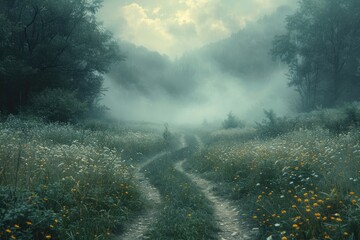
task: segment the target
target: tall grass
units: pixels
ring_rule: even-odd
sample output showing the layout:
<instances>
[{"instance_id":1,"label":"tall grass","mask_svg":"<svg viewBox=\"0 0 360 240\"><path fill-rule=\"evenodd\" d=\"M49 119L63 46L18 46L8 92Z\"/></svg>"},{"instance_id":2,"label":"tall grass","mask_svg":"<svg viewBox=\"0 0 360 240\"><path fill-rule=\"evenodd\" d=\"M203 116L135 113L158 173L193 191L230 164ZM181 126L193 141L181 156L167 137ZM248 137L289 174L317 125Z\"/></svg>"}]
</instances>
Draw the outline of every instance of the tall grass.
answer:
<instances>
[{"instance_id":1,"label":"tall grass","mask_svg":"<svg viewBox=\"0 0 360 240\"><path fill-rule=\"evenodd\" d=\"M270 139L264 140L258 139L245 142L231 141L212 141L212 145L194 157L192 161L187 161L191 168L202 173L208 178L218 183L218 192L228 196L237 201L246 214L246 219L256 227L260 229L259 239L264 239L270 236L274 239L360 239L360 207L359 203L360 191L360 129L354 126L348 131L337 134L325 128L314 127L310 130L301 129Z\"/></svg>"},{"instance_id":2,"label":"tall grass","mask_svg":"<svg viewBox=\"0 0 360 240\"><path fill-rule=\"evenodd\" d=\"M161 134L145 133L137 131L111 130L94 131L71 125L47 124L37 121L25 121L10 117L6 122L0 122L0 239L109 239L114 233L121 232L125 222L142 209L142 202L134 181L130 165L145 154L149 154L161 148Z\"/></svg>"}]
</instances>

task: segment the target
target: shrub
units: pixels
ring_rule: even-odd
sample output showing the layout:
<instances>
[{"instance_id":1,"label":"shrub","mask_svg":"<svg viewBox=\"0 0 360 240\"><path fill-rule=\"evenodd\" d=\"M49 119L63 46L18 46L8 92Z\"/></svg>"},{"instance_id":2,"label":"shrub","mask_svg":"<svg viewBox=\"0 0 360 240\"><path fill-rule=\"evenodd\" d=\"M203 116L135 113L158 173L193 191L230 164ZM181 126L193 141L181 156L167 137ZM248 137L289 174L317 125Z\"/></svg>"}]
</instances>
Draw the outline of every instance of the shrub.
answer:
<instances>
[{"instance_id":1,"label":"shrub","mask_svg":"<svg viewBox=\"0 0 360 240\"><path fill-rule=\"evenodd\" d=\"M275 137L292 131L295 129L296 121L293 121L285 117L281 118L282 117L277 117L273 110L264 110L264 111L266 118L260 123L256 123L259 136L264 137Z\"/></svg>"},{"instance_id":2,"label":"shrub","mask_svg":"<svg viewBox=\"0 0 360 240\"><path fill-rule=\"evenodd\" d=\"M237 118L232 112L229 112L226 119L223 121L222 125L224 129L237 128L243 128L245 127L245 123Z\"/></svg>"},{"instance_id":3,"label":"shrub","mask_svg":"<svg viewBox=\"0 0 360 240\"><path fill-rule=\"evenodd\" d=\"M79 100L76 95L76 92L62 89L47 89L42 92L31 99L31 106L29 110L30 112L35 114L35 115L43 117L45 120L55 122L57 121L62 122L67 122L75 120L78 117L86 112L87 112L87 108L86 103Z\"/></svg>"}]
</instances>

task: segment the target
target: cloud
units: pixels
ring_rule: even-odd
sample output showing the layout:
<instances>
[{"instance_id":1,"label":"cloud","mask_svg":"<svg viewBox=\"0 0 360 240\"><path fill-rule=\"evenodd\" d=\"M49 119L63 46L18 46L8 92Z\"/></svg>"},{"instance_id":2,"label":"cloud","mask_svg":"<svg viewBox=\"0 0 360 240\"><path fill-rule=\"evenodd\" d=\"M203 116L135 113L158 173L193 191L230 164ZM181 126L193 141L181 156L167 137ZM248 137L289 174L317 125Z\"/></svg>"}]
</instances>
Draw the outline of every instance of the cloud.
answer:
<instances>
[{"instance_id":1,"label":"cloud","mask_svg":"<svg viewBox=\"0 0 360 240\"><path fill-rule=\"evenodd\" d=\"M103 21L105 25L111 29L118 38L168 55L173 58L181 56L185 52L198 48L207 44L213 42L229 37L233 32L237 32L251 22L255 21L266 14L270 14L276 10L280 5L287 4L294 4L297 0L229 0L225 1L217 0L160 0L156 1L144 0L133 1L127 0L104 0L104 6L98 14L98 18Z\"/></svg>"},{"instance_id":2,"label":"cloud","mask_svg":"<svg viewBox=\"0 0 360 240\"><path fill-rule=\"evenodd\" d=\"M274 35L284 30L284 20L286 15L290 13L293 7L277 7L297 0L224 0L160 0L156 1L146 0L131 1L127 0L105 0L105 4L99 16L120 40L120 47L128 59L116 66L108 76L105 83L109 89L103 103L112 109L112 114L126 120L142 120L184 123L201 123L205 118L209 121L221 121L230 110L239 117L251 122L263 118L263 109L272 109L280 115L289 111L289 100L293 95L293 90L287 87L286 68L273 61L269 53Z\"/></svg>"},{"instance_id":3,"label":"cloud","mask_svg":"<svg viewBox=\"0 0 360 240\"><path fill-rule=\"evenodd\" d=\"M288 99L292 92L287 86L286 71L284 67L273 61L269 53L274 35L284 30L284 18L292 10L283 6L271 15L262 18L255 22L247 24L245 28L225 39L206 45L201 48L185 54L175 60L157 52L123 41L120 44L128 58L114 68L106 83L114 90L110 91L105 99L105 104L121 117L129 120L140 119L155 121L182 122L202 122L204 118L214 120L225 117L228 112L232 111L241 118L250 121L258 120L263 114L263 109L274 109L279 115L289 110L287 106ZM148 15L139 10L139 15L143 17ZM185 29L184 32L191 31Z\"/></svg>"}]
</instances>

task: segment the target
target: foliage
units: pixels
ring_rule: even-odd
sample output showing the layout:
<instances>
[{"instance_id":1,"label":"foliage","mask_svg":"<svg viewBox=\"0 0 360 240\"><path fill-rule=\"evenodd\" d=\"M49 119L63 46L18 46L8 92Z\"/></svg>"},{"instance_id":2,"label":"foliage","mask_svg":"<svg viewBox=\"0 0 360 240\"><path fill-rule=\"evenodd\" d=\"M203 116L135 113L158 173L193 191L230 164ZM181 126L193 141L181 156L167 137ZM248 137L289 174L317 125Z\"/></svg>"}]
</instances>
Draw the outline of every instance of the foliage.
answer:
<instances>
[{"instance_id":1,"label":"foliage","mask_svg":"<svg viewBox=\"0 0 360 240\"><path fill-rule=\"evenodd\" d=\"M222 125L224 129L237 128L243 128L245 127L245 123L237 118L232 112L229 112L226 119L223 121Z\"/></svg>"},{"instance_id":2,"label":"foliage","mask_svg":"<svg viewBox=\"0 0 360 240\"><path fill-rule=\"evenodd\" d=\"M218 141L202 152L196 155L193 161L187 161L191 168L202 173L218 185L217 191L239 201L239 207L244 214L243 216L256 227L260 229L259 239L270 238L279 239L359 239L359 204L360 190L358 182L360 178L359 154L360 150L360 132L358 127L344 134L334 135L327 130L318 128L313 130L302 130L289 133L270 140L254 140L244 143L230 142L226 143Z\"/></svg>"},{"instance_id":3,"label":"foliage","mask_svg":"<svg viewBox=\"0 0 360 240\"><path fill-rule=\"evenodd\" d=\"M172 140L173 137L171 133L168 128L169 127L167 123L164 126L163 136L164 144L166 147L170 147Z\"/></svg>"},{"instance_id":4,"label":"foliage","mask_svg":"<svg viewBox=\"0 0 360 240\"><path fill-rule=\"evenodd\" d=\"M330 107L334 107L337 103L345 101L353 101L359 98L360 87L357 74L358 60L360 53L358 46L360 42L360 33L358 30L360 26L360 5L358 0L301 0L297 11L286 18L286 34L275 36L272 51L273 56L277 57L289 66L289 85L294 87L299 93L302 100L303 110L307 111L315 109L319 105Z\"/></svg>"},{"instance_id":5,"label":"foliage","mask_svg":"<svg viewBox=\"0 0 360 240\"><path fill-rule=\"evenodd\" d=\"M133 177L132 169L130 164L143 158L143 154L148 154L159 150L161 143L160 133L145 133L117 127L95 131L85 129L78 126L55 124L48 124L38 121L21 120L11 116L4 122L0 122L0 239L7 239L13 235L18 239L73 239L110 239L114 234L123 231L124 225L133 215L138 214L142 207L141 199Z\"/></svg>"},{"instance_id":6,"label":"foliage","mask_svg":"<svg viewBox=\"0 0 360 240\"><path fill-rule=\"evenodd\" d=\"M46 89L66 89L70 91L78 91L78 98L89 105L93 104L100 95L103 81L101 74L105 73L113 62L121 59L118 48L109 32L105 31L96 21L95 15L102 2L98 0L81 0L77 1L69 0L48 1L44 0L35 0L17 1L0 1L0 17L1 29L0 46L0 112L15 113L22 107L26 106L29 102L29 97L36 95Z\"/></svg>"},{"instance_id":7,"label":"foliage","mask_svg":"<svg viewBox=\"0 0 360 240\"><path fill-rule=\"evenodd\" d=\"M31 107L28 111L31 113L44 118L46 120L51 121L68 122L84 114L87 110L87 105L85 102L81 102L77 97L76 92L72 92L67 90L57 89L47 89L35 96L31 100Z\"/></svg>"},{"instance_id":8,"label":"foliage","mask_svg":"<svg viewBox=\"0 0 360 240\"><path fill-rule=\"evenodd\" d=\"M0 218L0 239L22 239L26 240L39 239L58 239L61 233L62 229L61 215L56 213L52 210L46 208L46 201L37 195L26 191L19 193L15 197L12 193L10 189L0 188L0 209L1 213Z\"/></svg>"},{"instance_id":9,"label":"foliage","mask_svg":"<svg viewBox=\"0 0 360 240\"><path fill-rule=\"evenodd\" d=\"M282 134L293 131L295 126L294 127L294 122L290 120L285 117L281 118L282 117L277 117L273 110L264 110L264 112L266 117L267 118L262 121L262 123L257 123L257 131L260 137L275 137Z\"/></svg>"},{"instance_id":10,"label":"foliage","mask_svg":"<svg viewBox=\"0 0 360 240\"><path fill-rule=\"evenodd\" d=\"M310 130L311 129L324 128L335 134L345 133L360 125L360 104L356 102L344 104L342 107L330 109L321 109L307 113L303 113L290 117L277 117L275 113L271 110L270 111L264 110L266 118L261 123L257 123L256 129L256 133L260 138L274 137L297 130L306 129ZM249 137L251 137L251 133Z\"/></svg>"}]
</instances>

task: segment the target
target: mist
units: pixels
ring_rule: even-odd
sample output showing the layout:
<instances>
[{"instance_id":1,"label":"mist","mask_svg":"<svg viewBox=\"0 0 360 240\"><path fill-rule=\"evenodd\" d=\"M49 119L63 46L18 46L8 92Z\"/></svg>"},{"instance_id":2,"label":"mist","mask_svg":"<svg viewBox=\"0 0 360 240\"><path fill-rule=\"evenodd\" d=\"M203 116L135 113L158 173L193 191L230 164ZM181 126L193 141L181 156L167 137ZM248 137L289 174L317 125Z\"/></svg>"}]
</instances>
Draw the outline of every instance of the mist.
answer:
<instances>
[{"instance_id":1,"label":"mist","mask_svg":"<svg viewBox=\"0 0 360 240\"><path fill-rule=\"evenodd\" d=\"M272 109L279 115L284 115L291 112L296 101L294 91L287 86L287 67L272 59L269 52L275 35L283 33L285 17L293 11L293 6L283 5L268 13L265 12L257 18L249 20L242 27L234 28L234 32L218 40L205 42L202 46L195 48L184 48L181 55L172 54L173 50L166 53L166 48L161 52L119 38L119 45L125 60L115 65L105 79L106 94L102 103L108 107L112 116L122 120L162 122L181 124L209 122L221 122L230 111L241 119L251 123L262 118L264 109ZM180 38L178 45L183 46ZM175 31L172 26L169 31Z\"/></svg>"}]
</instances>

